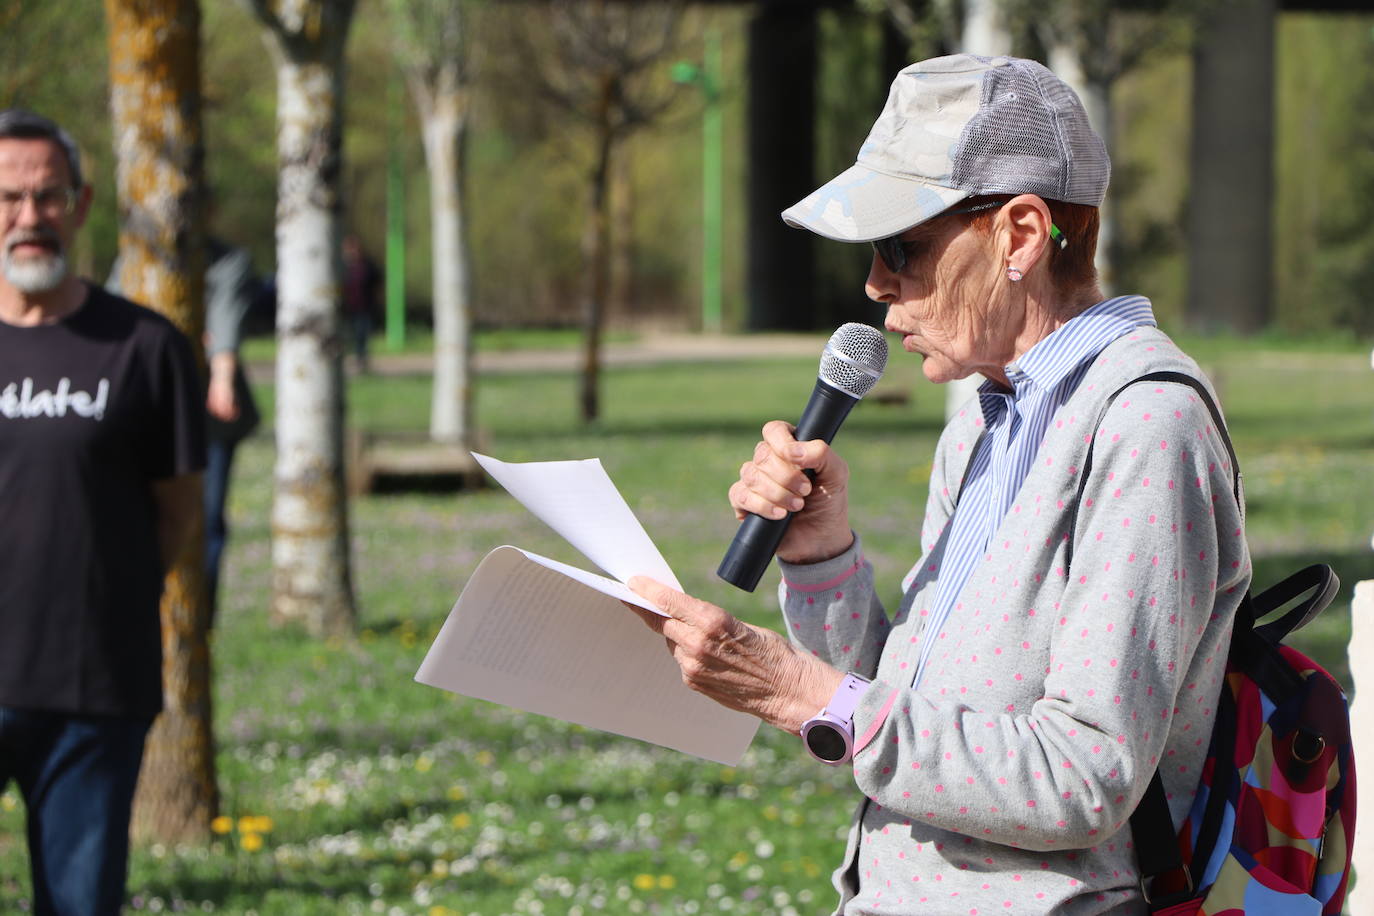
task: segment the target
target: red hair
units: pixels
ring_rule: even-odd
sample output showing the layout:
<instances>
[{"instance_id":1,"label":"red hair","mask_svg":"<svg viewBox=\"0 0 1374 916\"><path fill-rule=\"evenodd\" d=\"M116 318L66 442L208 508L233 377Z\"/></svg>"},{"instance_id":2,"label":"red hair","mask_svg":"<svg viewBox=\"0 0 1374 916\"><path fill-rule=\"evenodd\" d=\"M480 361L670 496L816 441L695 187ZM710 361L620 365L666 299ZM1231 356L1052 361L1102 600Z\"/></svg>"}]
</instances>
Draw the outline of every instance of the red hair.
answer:
<instances>
[{"instance_id":1,"label":"red hair","mask_svg":"<svg viewBox=\"0 0 1374 916\"><path fill-rule=\"evenodd\" d=\"M1051 280L1059 291L1067 293L1096 283L1095 256L1100 223L1099 208L1043 198L1049 210L1052 221L1067 242L1063 249L1054 240L1048 245L1047 252ZM984 235L991 233L997 209L991 208L962 216ZM1005 202L1012 198L1004 195L988 195L969 198L961 203L959 207L974 206L980 203Z\"/></svg>"}]
</instances>

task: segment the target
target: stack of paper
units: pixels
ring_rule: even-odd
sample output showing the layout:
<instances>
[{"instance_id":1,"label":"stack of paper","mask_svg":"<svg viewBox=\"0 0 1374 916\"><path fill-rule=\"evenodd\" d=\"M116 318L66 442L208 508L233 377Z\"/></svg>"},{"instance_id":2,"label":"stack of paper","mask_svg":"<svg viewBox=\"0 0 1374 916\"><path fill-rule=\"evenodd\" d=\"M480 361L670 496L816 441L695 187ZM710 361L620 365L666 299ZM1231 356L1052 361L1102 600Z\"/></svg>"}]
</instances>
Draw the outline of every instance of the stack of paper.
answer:
<instances>
[{"instance_id":1,"label":"stack of paper","mask_svg":"<svg viewBox=\"0 0 1374 916\"><path fill-rule=\"evenodd\" d=\"M680 589L677 579L597 460L511 464L473 453L484 470L530 510L612 578L588 572L511 546L497 547L483 559L467 583L416 674L417 682L657 744L721 763L736 765L755 734L760 720L721 706L686 687L664 641L620 602L624 601L662 613L623 584L633 575L645 575Z\"/></svg>"}]
</instances>

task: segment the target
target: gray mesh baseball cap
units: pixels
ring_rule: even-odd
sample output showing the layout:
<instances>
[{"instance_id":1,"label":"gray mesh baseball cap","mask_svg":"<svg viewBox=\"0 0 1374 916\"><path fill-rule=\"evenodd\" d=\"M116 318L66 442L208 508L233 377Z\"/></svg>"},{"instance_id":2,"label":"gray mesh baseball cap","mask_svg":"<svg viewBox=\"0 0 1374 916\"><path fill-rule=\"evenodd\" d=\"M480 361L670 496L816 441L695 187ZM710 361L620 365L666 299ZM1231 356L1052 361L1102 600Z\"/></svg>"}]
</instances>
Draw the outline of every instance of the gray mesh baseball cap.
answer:
<instances>
[{"instance_id":1,"label":"gray mesh baseball cap","mask_svg":"<svg viewBox=\"0 0 1374 916\"><path fill-rule=\"evenodd\" d=\"M966 197L985 194L1028 193L1067 202L1100 207L1110 178L1110 162L1102 139L1092 130L1077 94L1042 64L1020 58L955 55L918 62L901 71L891 85L887 102L858 154L857 163L781 214L786 223L840 241L867 242L892 236L932 218Z\"/></svg>"}]
</instances>

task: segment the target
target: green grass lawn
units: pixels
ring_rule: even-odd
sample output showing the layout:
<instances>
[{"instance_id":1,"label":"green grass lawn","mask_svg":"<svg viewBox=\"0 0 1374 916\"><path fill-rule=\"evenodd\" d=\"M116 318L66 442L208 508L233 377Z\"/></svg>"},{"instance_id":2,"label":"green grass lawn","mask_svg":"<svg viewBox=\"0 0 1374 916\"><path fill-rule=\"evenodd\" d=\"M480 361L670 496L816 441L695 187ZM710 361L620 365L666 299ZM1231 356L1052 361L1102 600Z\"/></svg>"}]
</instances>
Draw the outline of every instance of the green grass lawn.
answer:
<instances>
[{"instance_id":1,"label":"green grass lawn","mask_svg":"<svg viewBox=\"0 0 1374 916\"><path fill-rule=\"evenodd\" d=\"M477 330L473 339L474 348L480 352L500 352L525 349L571 349L580 346L582 339L581 331L571 328L523 329L490 328ZM433 350L433 333L430 328L421 326L408 326L400 346L393 347L380 327L371 342L372 352L376 354L430 354ZM276 341L274 336L266 334L252 336L244 341L241 350L242 357L249 362L270 361L275 357ZM603 338L606 342L620 343L633 340L636 336L632 331L608 331Z\"/></svg>"},{"instance_id":2,"label":"green grass lawn","mask_svg":"<svg viewBox=\"0 0 1374 916\"><path fill-rule=\"evenodd\" d=\"M207 848L138 848L134 854L129 885L138 910L273 914L748 914L778 916L829 911L830 879L854 799L850 774L811 763L793 738L764 727L737 769L417 685L411 679L428 645L481 555L506 542L585 566L575 552L501 491L374 494L352 506L355 577L363 631L357 644L325 643L267 626L272 449L264 432L242 447L231 495L233 530L214 645L219 773L227 831ZM769 417L795 418L815 370L815 359L783 359L606 371L603 421L586 429L577 420L572 373L502 374L479 380L478 404L485 449L505 460L600 458L688 590L758 623L777 624L769 587L749 596L717 581L713 571L735 528L723 495ZM1299 348L1205 340L1194 348L1218 378L1246 478L1257 585L1315 559L1333 563L1345 584L1336 606L1297 641L1344 677L1350 587L1374 574L1369 538L1374 526L1374 390L1365 347ZM836 441L853 467L854 518L891 600L913 555L931 454L943 415L943 391L922 381L916 360L897 353L879 390L910 394L908 404L863 403ZM350 421L372 431L424 429L429 408L426 378L371 376L350 380ZM16 912L28 891L20 805L13 789L0 797L0 911Z\"/></svg>"}]
</instances>

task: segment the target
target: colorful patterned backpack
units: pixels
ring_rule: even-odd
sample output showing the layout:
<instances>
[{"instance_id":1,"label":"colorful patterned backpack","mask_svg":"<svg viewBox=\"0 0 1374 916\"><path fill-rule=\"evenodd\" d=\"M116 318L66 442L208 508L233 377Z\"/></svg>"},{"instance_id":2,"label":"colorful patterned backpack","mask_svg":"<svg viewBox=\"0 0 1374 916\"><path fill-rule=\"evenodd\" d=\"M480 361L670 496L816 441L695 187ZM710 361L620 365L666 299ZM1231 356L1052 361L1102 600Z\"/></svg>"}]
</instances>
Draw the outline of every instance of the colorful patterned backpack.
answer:
<instances>
[{"instance_id":1,"label":"colorful patterned backpack","mask_svg":"<svg viewBox=\"0 0 1374 916\"><path fill-rule=\"evenodd\" d=\"M1141 875L1141 888L1152 915L1167 916L1340 916L1349 879L1356 810L1356 783L1347 700L1340 686L1323 668L1281 641L1317 616L1335 596L1340 583L1329 566L1310 566L1258 595L1246 595L1237 612L1223 687L1199 790L1181 828L1175 832L1162 782L1157 771L1130 821ZM1197 391L1209 409L1236 471L1236 496L1240 497L1239 468L1220 413L1204 385L1186 374L1161 371L1135 380L1185 383ZM1300 602L1271 623L1260 621L1301 598ZM1085 481L1091 462L1091 449L1081 475ZM1111 404L1126 385L1106 401Z\"/></svg>"},{"instance_id":2,"label":"colorful patterned backpack","mask_svg":"<svg viewBox=\"0 0 1374 916\"><path fill-rule=\"evenodd\" d=\"M1346 701L1337 682L1318 665L1280 640L1318 614L1333 597L1339 583L1328 566L1311 566L1240 605L1229 655L1226 678L1199 791L1181 829L1175 834L1158 774L1130 820L1150 912L1164 916L1339 916L1347 887L1355 822L1355 774ZM1308 591L1313 594L1274 622L1257 626L1256 621Z\"/></svg>"}]
</instances>

